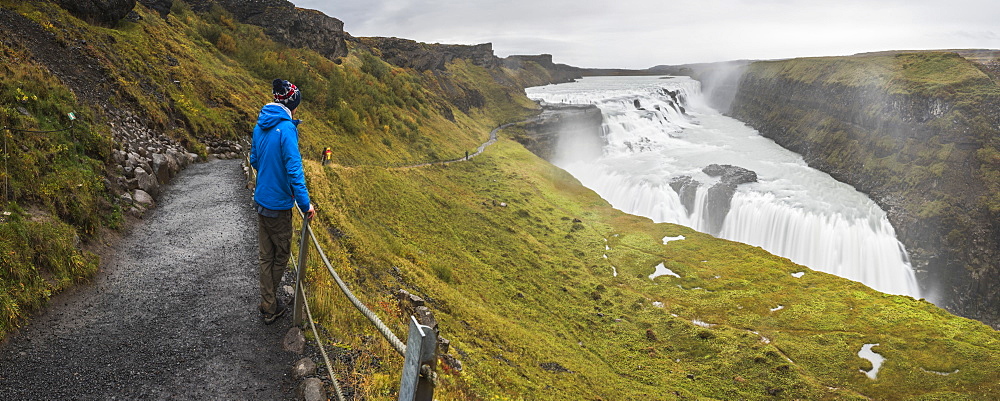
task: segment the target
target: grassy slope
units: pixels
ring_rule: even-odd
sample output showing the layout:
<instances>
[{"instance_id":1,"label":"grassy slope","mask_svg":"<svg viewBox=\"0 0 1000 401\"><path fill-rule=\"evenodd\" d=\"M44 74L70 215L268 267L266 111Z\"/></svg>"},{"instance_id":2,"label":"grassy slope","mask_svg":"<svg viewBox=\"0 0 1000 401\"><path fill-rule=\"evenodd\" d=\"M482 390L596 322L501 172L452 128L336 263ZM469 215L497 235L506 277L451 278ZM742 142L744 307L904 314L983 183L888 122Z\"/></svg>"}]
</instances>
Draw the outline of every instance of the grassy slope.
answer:
<instances>
[{"instance_id":1,"label":"grassy slope","mask_svg":"<svg viewBox=\"0 0 1000 401\"><path fill-rule=\"evenodd\" d=\"M339 66L307 51L285 49L266 40L258 29L232 23L222 11L199 17L177 2L168 24L139 6L144 22L110 29L89 27L50 7L33 15L38 19L54 18L87 36L101 60L112 60L116 51L136 59L113 72L127 84L146 82L149 88L127 92L115 101L139 109L151 121L194 143L196 137L231 137L245 133L273 75L287 76L306 90L302 147L307 156L333 144L337 165L326 167L306 161L311 189L322 211L316 227L333 261L358 294L401 334L405 327L390 293L402 287L427 298L465 368L461 374L442 370L438 399L611 399L692 397L719 398L857 398L859 394L881 399L960 392L954 399L996 397L1000 392L995 361L1000 350L998 333L976 322L951 316L925 302L878 294L858 284L803 268L755 248L717 239L682 228L622 214L561 171L506 138L473 161L442 167L388 169L381 167L458 156L485 139L490 127L530 115L530 101L497 83L498 74L461 62L452 64L447 75L420 74L390 67L358 49ZM313 257L309 279L315 313L349 364L336 366L358 394L373 399L391 399L401 362L333 287ZM4 274L19 274L47 266L31 262L41 255L65 266L87 258L72 248L72 235L82 226L42 221L40 231L59 232L63 251L42 251L16 265L4 260ZM481 93L487 106L465 114L453 109L454 123L441 116L441 107L452 107L438 90L449 78ZM857 369L867 364L855 355L863 343L880 343L876 350L888 357L877 381L871 381ZM2 228L31 227L29 214L19 212ZM683 277L647 278L661 262ZM39 203L26 192L16 199L17 205ZM660 238L680 234L688 239L663 245ZM4 282L4 295L17 294L15 282ZM218 88L207 101L195 88ZM4 74L3 87L25 86ZM25 239L15 245L30 250L38 240ZM181 62L174 67L162 61L168 53ZM99 163L108 156L96 152L87 163ZM184 76L180 86L161 79ZM19 5L29 12L45 3ZM715 325L707 328L693 324L694 319ZM3 118L19 118L7 107ZM943 372L959 371L946 376L920 370ZM54 119L62 110L44 112ZM799 280L789 273L807 271ZM348 236L332 240L337 230Z\"/></svg>"},{"instance_id":2,"label":"grassy slope","mask_svg":"<svg viewBox=\"0 0 1000 401\"><path fill-rule=\"evenodd\" d=\"M532 104L528 101L499 103L502 90L494 85L485 95L497 106L467 114L454 111L455 123L443 118L439 110L452 107L444 97L431 89L433 80L448 80L393 68L359 49L340 66L308 50L288 49L269 41L259 28L235 23L223 10L197 16L178 0L166 21L140 5L135 8L143 19L137 23L123 22L113 29L88 25L51 3L1 0L0 5L21 14L50 35L39 40L51 40L57 47L78 49L101 66L69 66L106 75L108 91L96 95L113 108L128 110L150 126L180 141L192 151L204 154L204 140L217 139L243 140L254 124L258 108L269 99L269 80L281 75L303 87L305 105L296 116L304 120L302 146L304 155L317 158L325 145L336 148L335 163L350 165L397 165L460 157L486 139L489 128L516 117ZM83 101L73 89L97 92L97 88L70 88L31 56L31 43L0 43L0 126L39 130L57 129L68 125L67 113L74 110L79 117L72 131L41 133L0 132L7 145L0 183L9 183L10 195L0 198L2 209L13 214L0 224L0 337L16 327L29 313L44 304L51 294L93 275L98 265L95 255L79 250L78 240L93 241L102 227L118 228L123 221L121 201L102 179L115 173L110 157L116 145L107 126L114 119L104 113L104 105Z\"/></svg>"},{"instance_id":3,"label":"grassy slope","mask_svg":"<svg viewBox=\"0 0 1000 401\"><path fill-rule=\"evenodd\" d=\"M924 301L877 293L859 284L798 266L753 247L717 239L681 227L621 214L563 172L539 159L506 138L474 161L444 167L392 170L309 167L316 195L337 206L321 216L321 226L336 226L348 236L326 245L346 268L350 281L389 317L397 313L389 291L400 286L425 297L467 368L460 374L444 373L441 399L489 398L510 399L670 399L680 395L724 399L769 397L769 390L789 399L854 398L861 394L878 399L905 399L920 395L946 398L947 391L958 391L969 399L999 395L994 358L1000 350L1000 334L978 322L952 316ZM353 309L331 304L321 320L351 330L335 334L338 342L362 348ZM879 343L875 350L888 358L875 382L858 370L868 363L856 356L864 343ZM356 384L375 395L391 395L393 364L383 369L357 368L378 379ZM318 298L338 297L320 273L313 276ZM682 277L647 278L661 262ZM553 362L573 372L553 373L542 368ZM663 245L662 236L684 235L687 239ZM402 334L403 319L390 318ZM694 319L715 325L710 328L694 325ZM797 280L790 273L808 272Z\"/></svg>"}]
</instances>

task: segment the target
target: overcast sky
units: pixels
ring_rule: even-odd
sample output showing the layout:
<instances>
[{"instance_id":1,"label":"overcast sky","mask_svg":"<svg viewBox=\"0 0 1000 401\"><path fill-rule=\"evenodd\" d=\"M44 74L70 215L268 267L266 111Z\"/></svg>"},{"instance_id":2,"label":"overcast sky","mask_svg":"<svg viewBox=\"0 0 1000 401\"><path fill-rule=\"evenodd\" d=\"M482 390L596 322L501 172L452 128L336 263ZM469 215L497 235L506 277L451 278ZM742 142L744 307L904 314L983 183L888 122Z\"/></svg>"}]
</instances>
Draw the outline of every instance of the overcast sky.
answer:
<instances>
[{"instance_id":1,"label":"overcast sky","mask_svg":"<svg viewBox=\"0 0 1000 401\"><path fill-rule=\"evenodd\" d=\"M291 0L296 6L319 10L344 22L346 31L355 36L393 36L431 43L474 44L492 42L496 55L503 57L513 54L553 54L555 62L585 67L645 68L662 64L677 64L745 59L768 59L793 57L845 55L868 51L961 48L1000 48L1000 0L586 0Z\"/></svg>"}]
</instances>

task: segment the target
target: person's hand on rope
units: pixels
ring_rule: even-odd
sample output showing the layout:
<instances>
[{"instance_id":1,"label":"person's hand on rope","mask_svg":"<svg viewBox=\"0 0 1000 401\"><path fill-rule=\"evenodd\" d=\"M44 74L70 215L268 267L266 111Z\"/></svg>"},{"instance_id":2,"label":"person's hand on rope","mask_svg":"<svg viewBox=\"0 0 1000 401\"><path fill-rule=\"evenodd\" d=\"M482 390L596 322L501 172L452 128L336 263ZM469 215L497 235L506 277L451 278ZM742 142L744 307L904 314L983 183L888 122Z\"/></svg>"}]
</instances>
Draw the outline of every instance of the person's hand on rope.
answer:
<instances>
[{"instance_id":1,"label":"person's hand on rope","mask_svg":"<svg viewBox=\"0 0 1000 401\"><path fill-rule=\"evenodd\" d=\"M315 208L315 204L311 203L310 202L310 206L308 210L305 214L306 219L309 220L313 219L317 212Z\"/></svg>"}]
</instances>

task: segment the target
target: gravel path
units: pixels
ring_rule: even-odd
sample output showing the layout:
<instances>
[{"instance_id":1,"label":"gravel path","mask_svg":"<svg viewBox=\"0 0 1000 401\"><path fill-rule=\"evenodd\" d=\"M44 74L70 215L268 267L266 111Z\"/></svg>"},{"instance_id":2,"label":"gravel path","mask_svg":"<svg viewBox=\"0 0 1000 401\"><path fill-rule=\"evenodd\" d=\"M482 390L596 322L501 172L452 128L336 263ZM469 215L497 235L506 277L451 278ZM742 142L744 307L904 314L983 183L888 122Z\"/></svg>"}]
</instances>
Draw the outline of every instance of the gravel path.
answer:
<instances>
[{"instance_id":1,"label":"gravel path","mask_svg":"<svg viewBox=\"0 0 1000 401\"><path fill-rule=\"evenodd\" d=\"M256 223L239 160L215 161L188 166L164 191L159 203L116 247L93 282L54 298L47 309L0 348L0 400L103 399L216 399L271 400L294 399L294 385L288 371L298 355L281 350L281 339L292 323L287 316L267 327L261 321L257 310L258 294L256 268Z\"/></svg>"}]
</instances>

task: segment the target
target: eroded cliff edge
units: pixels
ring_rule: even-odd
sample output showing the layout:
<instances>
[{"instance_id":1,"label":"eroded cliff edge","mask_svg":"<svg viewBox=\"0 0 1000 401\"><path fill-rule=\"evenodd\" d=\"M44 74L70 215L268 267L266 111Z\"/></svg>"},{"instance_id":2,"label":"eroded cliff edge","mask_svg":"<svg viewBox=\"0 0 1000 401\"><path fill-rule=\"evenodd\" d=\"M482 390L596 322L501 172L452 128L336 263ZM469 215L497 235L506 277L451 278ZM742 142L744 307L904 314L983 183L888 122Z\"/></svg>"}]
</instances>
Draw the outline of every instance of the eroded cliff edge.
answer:
<instances>
[{"instance_id":1,"label":"eroded cliff edge","mask_svg":"<svg viewBox=\"0 0 1000 401\"><path fill-rule=\"evenodd\" d=\"M729 113L783 146L801 154L809 164L866 193L888 212L889 218L911 256L924 297L960 315L977 319L996 327L1000 324L1000 210L1000 90L990 67L998 65L994 52L932 52L924 53L892 53L749 63L740 79Z\"/></svg>"}]
</instances>

